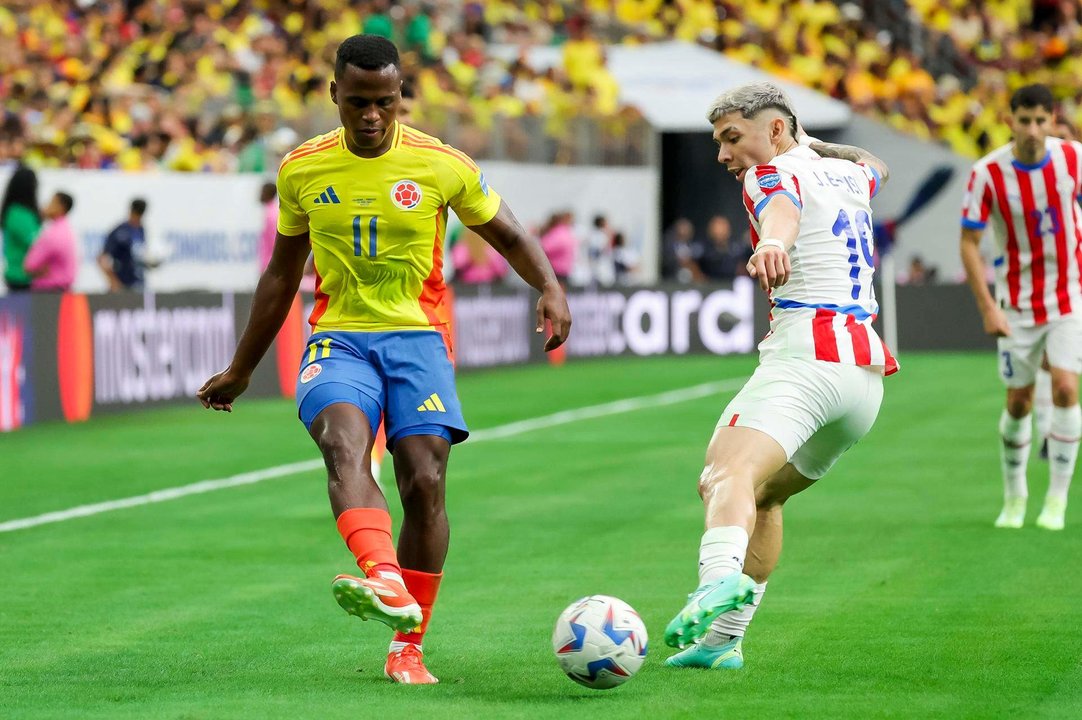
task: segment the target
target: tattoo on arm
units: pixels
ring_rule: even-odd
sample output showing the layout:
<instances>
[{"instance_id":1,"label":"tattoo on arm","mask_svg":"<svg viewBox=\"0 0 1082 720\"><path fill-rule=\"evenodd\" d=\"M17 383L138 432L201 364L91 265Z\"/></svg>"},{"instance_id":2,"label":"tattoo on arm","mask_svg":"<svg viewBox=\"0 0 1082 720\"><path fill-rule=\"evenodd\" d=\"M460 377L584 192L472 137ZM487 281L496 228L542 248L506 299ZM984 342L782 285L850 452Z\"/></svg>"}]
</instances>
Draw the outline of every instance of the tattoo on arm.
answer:
<instances>
[{"instance_id":1,"label":"tattoo on arm","mask_svg":"<svg viewBox=\"0 0 1082 720\"><path fill-rule=\"evenodd\" d=\"M815 142L810 145L812 150L822 157L842 159L857 163L863 163L875 169L880 176L881 181L885 183L889 177L889 169L885 162L863 149L855 146L822 142Z\"/></svg>"}]
</instances>

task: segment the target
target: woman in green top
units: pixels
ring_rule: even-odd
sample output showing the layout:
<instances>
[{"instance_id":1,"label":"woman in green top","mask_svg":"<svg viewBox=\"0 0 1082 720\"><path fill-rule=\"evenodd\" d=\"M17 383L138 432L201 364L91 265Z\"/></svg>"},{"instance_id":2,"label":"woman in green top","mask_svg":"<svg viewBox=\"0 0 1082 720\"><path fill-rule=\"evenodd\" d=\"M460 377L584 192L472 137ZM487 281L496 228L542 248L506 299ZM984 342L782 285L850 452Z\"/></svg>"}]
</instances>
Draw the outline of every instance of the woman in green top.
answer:
<instances>
[{"instance_id":1,"label":"woman in green top","mask_svg":"<svg viewBox=\"0 0 1082 720\"><path fill-rule=\"evenodd\" d=\"M37 202L38 181L35 172L27 166L19 165L12 175L0 206L0 229L3 235L3 251L5 262L4 280L10 291L30 289L31 278L24 269L24 260L41 228L41 218Z\"/></svg>"}]
</instances>

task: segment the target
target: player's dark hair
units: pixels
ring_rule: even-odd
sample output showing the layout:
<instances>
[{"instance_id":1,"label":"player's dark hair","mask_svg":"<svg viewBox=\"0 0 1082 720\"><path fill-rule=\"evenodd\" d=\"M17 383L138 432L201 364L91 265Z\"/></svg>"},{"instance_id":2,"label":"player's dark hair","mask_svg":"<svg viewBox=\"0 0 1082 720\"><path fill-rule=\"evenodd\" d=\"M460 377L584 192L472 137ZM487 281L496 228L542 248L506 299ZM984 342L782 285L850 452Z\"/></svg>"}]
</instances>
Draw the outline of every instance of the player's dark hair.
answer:
<instances>
[{"instance_id":1,"label":"player's dark hair","mask_svg":"<svg viewBox=\"0 0 1082 720\"><path fill-rule=\"evenodd\" d=\"M147 201L141 198L137 198L132 201L130 208L131 213L141 217L145 212L147 208Z\"/></svg>"},{"instance_id":2,"label":"player's dark hair","mask_svg":"<svg viewBox=\"0 0 1082 720\"><path fill-rule=\"evenodd\" d=\"M35 171L24 165L19 165L12 174L0 205L0 221L6 215L9 208L14 205L21 205L32 213L40 220L40 213L37 200L38 180Z\"/></svg>"},{"instance_id":3,"label":"player's dark hair","mask_svg":"<svg viewBox=\"0 0 1082 720\"><path fill-rule=\"evenodd\" d=\"M275 198L277 194L276 188L276 184L272 182L266 182L261 186L260 198L261 202L265 203L269 202Z\"/></svg>"},{"instance_id":4,"label":"player's dark hair","mask_svg":"<svg viewBox=\"0 0 1082 720\"><path fill-rule=\"evenodd\" d=\"M64 211L64 215L68 213L73 209L74 203L74 199L70 194L63 192L57 192L55 195Z\"/></svg>"},{"instance_id":5,"label":"player's dark hair","mask_svg":"<svg viewBox=\"0 0 1082 720\"><path fill-rule=\"evenodd\" d=\"M339 77L347 65L352 65L364 70L379 70L389 66L401 69L399 53L395 45L390 41L382 36L367 34L362 34L350 37L343 41L337 49L335 67L335 76Z\"/></svg>"},{"instance_id":6,"label":"player's dark hair","mask_svg":"<svg viewBox=\"0 0 1082 720\"><path fill-rule=\"evenodd\" d=\"M1050 89L1042 84L1030 84L1020 88L1013 93L1010 100L1010 108L1012 113L1021 108L1041 108L1046 110L1051 114L1054 110L1054 98Z\"/></svg>"}]
</instances>

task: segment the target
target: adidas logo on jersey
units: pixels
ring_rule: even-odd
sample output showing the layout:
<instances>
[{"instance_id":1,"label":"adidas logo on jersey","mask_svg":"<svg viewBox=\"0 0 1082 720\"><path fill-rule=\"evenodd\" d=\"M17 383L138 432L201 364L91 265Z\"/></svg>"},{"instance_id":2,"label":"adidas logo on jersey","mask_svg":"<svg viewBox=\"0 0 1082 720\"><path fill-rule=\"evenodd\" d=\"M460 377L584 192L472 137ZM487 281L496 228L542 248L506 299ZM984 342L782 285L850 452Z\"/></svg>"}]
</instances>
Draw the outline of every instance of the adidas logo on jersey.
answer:
<instances>
[{"instance_id":1,"label":"adidas logo on jersey","mask_svg":"<svg viewBox=\"0 0 1082 720\"><path fill-rule=\"evenodd\" d=\"M438 395L439 394L433 393L422 405L418 406L417 411L422 412L432 411L435 412L446 412L446 409Z\"/></svg>"},{"instance_id":2,"label":"adidas logo on jersey","mask_svg":"<svg viewBox=\"0 0 1082 720\"><path fill-rule=\"evenodd\" d=\"M340 204L340 200L334 190L332 186L328 186L325 191L323 191L315 201L315 204Z\"/></svg>"}]
</instances>

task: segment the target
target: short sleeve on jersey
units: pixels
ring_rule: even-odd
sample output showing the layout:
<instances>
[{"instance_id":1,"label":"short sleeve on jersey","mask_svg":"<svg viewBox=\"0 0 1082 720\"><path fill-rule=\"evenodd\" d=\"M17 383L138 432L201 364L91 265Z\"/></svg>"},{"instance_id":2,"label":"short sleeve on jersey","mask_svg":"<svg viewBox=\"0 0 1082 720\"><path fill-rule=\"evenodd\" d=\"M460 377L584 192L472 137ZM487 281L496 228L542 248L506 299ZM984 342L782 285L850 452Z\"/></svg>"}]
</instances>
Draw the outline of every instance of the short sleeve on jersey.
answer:
<instances>
[{"instance_id":1,"label":"short sleeve on jersey","mask_svg":"<svg viewBox=\"0 0 1082 720\"><path fill-rule=\"evenodd\" d=\"M988 179L988 173L975 166L971 173L963 203L961 224L963 228L980 230L985 228L987 224L992 205L992 189Z\"/></svg>"},{"instance_id":2,"label":"short sleeve on jersey","mask_svg":"<svg viewBox=\"0 0 1082 720\"><path fill-rule=\"evenodd\" d=\"M862 169L869 182L869 198L876 198L882 184L880 174L872 167L863 163L857 163Z\"/></svg>"},{"instance_id":3,"label":"short sleeve on jersey","mask_svg":"<svg viewBox=\"0 0 1082 720\"><path fill-rule=\"evenodd\" d=\"M277 224L277 231L284 236L294 236L303 234L309 230L309 221L307 215L300 205L296 190L288 173L280 170L277 179L277 189L279 200L279 212Z\"/></svg>"},{"instance_id":4,"label":"short sleeve on jersey","mask_svg":"<svg viewBox=\"0 0 1082 720\"><path fill-rule=\"evenodd\" d=\"M1068 143L1074 154L1069 155L1069 160L1073 159L1074 163L1082 164L1082 144L1078 141L1071 141ZM1076 198L1082 201L1082 167L1079 167L1075 173L1076 177L1076 181L1075 192Z\"/></svg>"},{"instance_id":5,"label":"short sleeve on jersey","mask_svg":"<svg viewBox=\"0 0 1082 720\"><path fill-rule=\"evenodd\" d=\"M804 209L798 182L792 174L785 170L773 165L760 165L750 169L745 175L744 182L744 191L747 206L754 219L757 221L764 207L773 199L783 197L795 204L798 209Z\"/></svg>"},{"instance_id":6,"label":"short sleeve on jersey","mask_svg":"<svg viewBox=\"0 0 1082 720\"><path fill-rule=\"evenodd\" d=\"M443 173L447 185L444 189L449 204L464 225L469 226L483 225L493 219L499 210L501 198L488 184L484 174L472 161L468 165L453 158L446 163L451 173Z\"/></svg>"}]
</instances>

